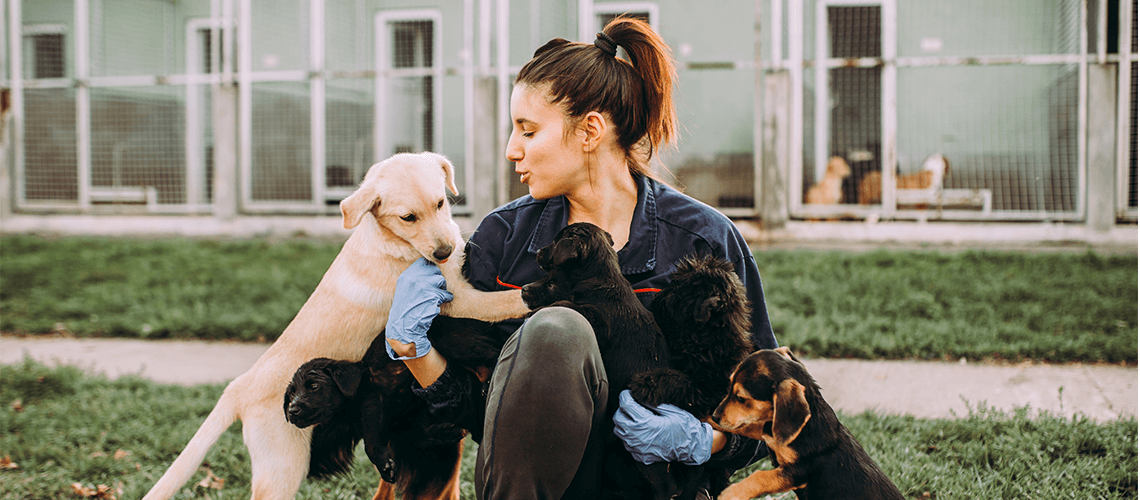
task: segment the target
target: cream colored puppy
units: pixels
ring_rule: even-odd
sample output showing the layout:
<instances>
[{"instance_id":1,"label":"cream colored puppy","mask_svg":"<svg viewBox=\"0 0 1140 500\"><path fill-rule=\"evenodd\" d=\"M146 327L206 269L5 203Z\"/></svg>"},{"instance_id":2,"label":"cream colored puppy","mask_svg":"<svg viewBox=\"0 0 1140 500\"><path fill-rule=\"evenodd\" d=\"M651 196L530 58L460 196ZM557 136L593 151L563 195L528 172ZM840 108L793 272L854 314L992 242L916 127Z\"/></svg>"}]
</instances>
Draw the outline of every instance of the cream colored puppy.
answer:
<instances>
[{"instance_id":1,"label":"cream colored puppy","mask_svg":"<svg viewBox=\"0 0 1140 500\"><path fill-rule=\"evenodd\" d=\"M396 155L371 167L359 189L340 203L345 229L355 229L308 300L277 340L247 372L232 381L190 442L144 499L151 500L171 498L194 473L210 448L234 420L241 420L244 441L252 461L252 498L256 500L292 499L308 471L311 428L299 429L287 422L283 412L282 396L296 368L316 357L359 361L372 341L385 327L398 275L420 256L439 264L455 299L441 308L446 315L494 321L521 317L529 312L518 291L486 292L476 291L461 277L464 243L457 224L452 220L446 191L455 192L453 167L445 157L432 153Z\"/></svg>"}]
</instances>

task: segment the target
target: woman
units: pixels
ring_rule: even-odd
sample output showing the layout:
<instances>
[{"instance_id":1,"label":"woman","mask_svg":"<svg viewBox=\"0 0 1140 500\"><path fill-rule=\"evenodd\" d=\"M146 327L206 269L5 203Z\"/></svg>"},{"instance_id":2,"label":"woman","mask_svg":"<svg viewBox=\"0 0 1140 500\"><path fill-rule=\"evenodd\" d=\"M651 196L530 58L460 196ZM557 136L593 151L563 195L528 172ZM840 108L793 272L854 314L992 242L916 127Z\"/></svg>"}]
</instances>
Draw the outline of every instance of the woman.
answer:
<instances>
[{"instance_id":1,"label":"woman","mask_svg":"<svg viewBox=\"0 0 1140 500\"><path fill-rule=\"evenodd\" d=\"M608 25L593 45L554 39L539 49L519 73L511 98L512 133L505 154L531 193L488 214L467 244L471 283L482 290L500 290L533 282L544 274L535 261L537 250L551 243L559 229L573 222L591 222L612 234L624 274L637 290L661 288L681 257L696 252L709 253L733 261L753 303L753 341L757 348L777 347L768 318L758 271L747 245L730 220L712 208L682 194L649 176L649 161L655 150L674 143L677 127L672 91L676 75L667 45L645 22L621 17ZM422 387L417 389L437 414L470 430L480 445L476 468L476 490L480 499L581 498L628 495L619 491L638 479L603 470L603 443L617 435L626 449L642 462L671 461L739 468L759 457L760 443L716 431L685 412L667 405L651 413L623 393L619 408L605 408L609 388L594 335L586 319L566 308L546 308L526 320L503 325L512 331L491 379L485 384L463 370L449 371L446 359L430 348L425 332L441 303L450 299L437 268L423 260L402 273L386 330L393 358L403 359ZM628 62L615 56L620 45L630 57ZM647 291L638 295L647 306L653 295Z\"/></svg>"}]
</instances>

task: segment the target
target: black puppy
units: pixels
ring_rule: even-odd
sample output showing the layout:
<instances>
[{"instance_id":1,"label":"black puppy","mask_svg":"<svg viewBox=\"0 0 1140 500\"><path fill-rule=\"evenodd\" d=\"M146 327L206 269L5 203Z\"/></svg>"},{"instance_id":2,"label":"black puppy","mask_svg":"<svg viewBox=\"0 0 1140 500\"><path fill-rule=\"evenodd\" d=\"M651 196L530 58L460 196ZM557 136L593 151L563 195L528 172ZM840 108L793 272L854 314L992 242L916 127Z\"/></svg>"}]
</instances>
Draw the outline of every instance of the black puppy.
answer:
<instances>
[{"instance_id":1,"label":"black puppy","mask_svg":"<svg viewBox=\"0 0 1140 500\"><path fill-rule=\"evenodd\" d=\"M464 430L430 415L426 402L412 393L413 377L402 362L390 360L385 350L385 336L380 334L359 363L318 357L299 367L284 395L285 417L297 427L315 426L311 443L310 476L319 477L346 472L351 465L355 446L363 439L368 457L380 472L384 482L377 491L376 498L391 498L393 483L405 499L438 498L457 485ZM433 345L454 367L485 373L493 367L505 339L505 332L491 324L475 320L438 316L427 333Z\"/></svg>"},{"instance_id":2,"label":"black puppy","mask_svg":"<svg viewBox=\"0 0 1140 500\"><path fill-rule=\"evenodd\" d=\"M751 309L744 286L730 262L711 256L692 255L682 260L670 277L670 281L652 300L650 307L670 347L670 367L639 373L631 382L631 395L640 403L650 408L667 402L690 412L699 419L707 419L728 392L727 382L733 370L754 348L749 339L751 324ZM673 464L671 468L683 486L672 487L678 499L693 499L701 485L707 480L711 496L715 498L728 484L731 471Z\"/></svg>"},{"instance_id":3,"label":"black puppy","mask_svg":"<svg viewBox=\"0 0 1140 500\"><path fill-rule=\"evenodd\" d=\"M607 422L612 423L612 417L618 406L618 396L629 384L635 374L667 366L669 354L665 340L652 314L638 299L631 285L622 274L611 235L590 223L574 223L560 230L553 243L539 250L536 263L548 273L542 279L522 287L522 298L531 309L549 306L563 306L576 310L588 320L594 330L609 383L608 414ZM612 486L609 491L621 491L624 498L634 498L645 489L638 470L642 468L614 437L606 445L606 467ZM646 477L656 489L656 478Z\"/></svg>"}]
</instances>

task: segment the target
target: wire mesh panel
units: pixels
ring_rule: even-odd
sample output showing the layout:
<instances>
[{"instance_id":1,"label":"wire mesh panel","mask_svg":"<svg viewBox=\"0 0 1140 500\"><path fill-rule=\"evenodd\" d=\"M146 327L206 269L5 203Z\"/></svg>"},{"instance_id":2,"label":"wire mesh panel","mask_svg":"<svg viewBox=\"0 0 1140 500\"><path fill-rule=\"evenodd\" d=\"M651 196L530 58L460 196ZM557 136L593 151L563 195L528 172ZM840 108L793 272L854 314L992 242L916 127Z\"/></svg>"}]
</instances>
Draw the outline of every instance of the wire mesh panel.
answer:
<instances>
[{"instance_id":1,"label":"wire mesh panel","mask_svg":"<svg viewBox=\"0 0 1140 500\"><path fill-rule=\"evenodd\" d=\"M182 22L190 6L185 3L180 5L164 0L104 0L91 3L89 36L90 64L91 76L97 77L143 75L160 75L177 73L178 49L183 47L182 40L173 34L181 32ZM209 2L201 2L198 9L203 17L209 16Z\"/></svg>"},{"instance_id":2,"label":"wire mesh panel","mask_svg":"<svg viewBox=\"0 0 1140 500\"><path fill-rule=\"evenodd\" d=\"M1129 134L1128 165L1128 207L1134 210L1138 208L1138 167L1137 163L1138 149L1137 129L1138 97L1138 72L1140 68L1136 62L1131 62L1130 114ZM1136 35L1134 30L1133 35L1133 52L1136 53Z\"/></svg>"},{"instance_id":3,"label":"wire mesh panel","mask_svg":"<svg viewBox=\"0 0 1140 500\"><path fill-rule=\"evenodd\" d=\"M823 152L826 157L839 156L848 163L848 173L840 177L840 189L822 197L815 197L804 202L855 203L858 199L857 185L869 174L879 170L882 162L882 70L878 68L856 68L845 67L828 69L829 96L829 151ZM843 58L882 57L881 6L827 6L830 57ZM812 179L813 183L826 175L827 161L815 161L816 170Z\"/></svg>"},{"instance_id":4,"label":"wire mesh panel","mask_svg":"<svg viewBox=\"0 0 1140 500\"><path fill-rule=\"evenodd\" d=\"M353 3L331 2L326 4L325 21L326 45L326 66L335 75L327 80L325 111L325 140L326 144L325 167L326 203L336 203L352 192L376 158L374 149L375 81L363 72L375 69L373 23L369 13L376 10L375 2L357 2Z\"/></svg>"},{"instance_id":5,"label":"wire mesh panel","mask_svg":"<svg viewBox=\"0 0 1140 500\"><path fill-rule=\"evenodd\" d=\"M138 88L96 88L91 91L91 201L95 204L181 204L186 202L188 181L186 173L184 143L185 133L184 100L182 87ZM199 171L200 177L188 180L201 186L205 185L207 174Z\"/></svg>"},{"instance_id":6,"label":"wire mesh panel","mask_svg":"<svg viewBox=\"0 0 1140 500\"><path fill-rule=\"evenodd\" d=\"M940 67L899 69L898 180L910 179L923 172L925 159L933 154L943 154L951 166L941 186L950 189L985 189L992 193L992 210L1026 212L1063 212L1076 210L1078 162L1078 84L1075 64L1038 66ZM903 92L901 88L922 88L941 97L933 100L919 93Z\"/></svg>"},{"instance_id":7,"label":"wire mesh panel","mask_svg":"<svg viewBox=\"0 0 1140 500\"><path fill-rule=\"evenodd\" d=\"M310 100L307 83L284 82L280 83L255 83L252 92L252 122L253 134L251 140L252 165L251 172L252 200L257 201L307 201L312 199L311 144Z\"/></svg>"},{"instance_id":8,"label":"wire mesh panel","mask_svg":"<svg viewBox=\"0 0 1140 500\"><path fill-rule=\"evenodd\" d=\"M24 129L25 141L24 198L29 202L78 202L78 178L75 91L71 89L25 89L24 94Z\"/></svg>"},{"instance_id":9,"label":"wire mesh panel","mask_svg":"<svg viewBox=\"0 0 1140 500\"><path fill-rule=\"evenodd\" d=\"M353 79L351 80L334 80L329 82L326 106L326 184L328 188L352 190L361 181L369 166L374 162L373 131L372 122L374 118L374 85L372 80ZM340 198L349 193L341 191Z\"/></svg>"},{"instance_id":10,"label":"wire mesh panel","mask_svg":"<svg viewBox=\"0 0 1140 500\"><path fill-rule=\"evenodd\" d=\"M24 76L35 79L41 79L62 78L66 76L66 35L62 33L34 33L25 35Z\"/></svg>"},{"instance_id":11,"label":"wire mesh panel","mask_svg":"<svg viewBox=\"0 0 1140 500\"><path fill-rule=\"evenodd\" d=\"M1138 205L1137 172L1137 160L1138 152L1137 139L1138 105L1138 74L1140 67L1134 58L1130 64L1130 84L1123 83L1129 87L1126 98L1129 102L1126 130L1127 136L1118 139L1127 142L1127 147L1125 153L1127 155L1126 164L1121 167L1126 168L1126 207L1132 211L1132 218L1135 219ZM1131 33L1125 33L1124 41L1116 44L1125 46L1117 48L1118 53L1130 50L1131 54L1137 54L1140 48L1140 40L1138 36L1140 1L1133 0L1131 16Z\"/></svg>"}]
</instances>

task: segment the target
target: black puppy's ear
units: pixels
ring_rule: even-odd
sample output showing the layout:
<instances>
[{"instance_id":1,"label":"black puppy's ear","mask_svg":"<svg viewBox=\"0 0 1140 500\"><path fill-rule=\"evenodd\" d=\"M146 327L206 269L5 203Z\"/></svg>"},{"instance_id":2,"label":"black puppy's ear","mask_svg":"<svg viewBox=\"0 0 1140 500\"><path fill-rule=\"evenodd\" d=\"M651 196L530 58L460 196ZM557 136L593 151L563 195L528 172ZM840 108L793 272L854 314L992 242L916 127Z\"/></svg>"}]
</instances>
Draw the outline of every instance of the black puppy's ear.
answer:
<instances>
[{"instance_id":1,"label":"black puppy's ear","mask_svg":"<svg viewBox=\"0 0 1140 500\"><path fill-rule=\"evenodd\" d=\"M554 268L560 268L568 262L582 257L586 251L584 241L580 238L564 238L554 243L548 255L550 265Z\"/></svg>"},{"instance_id":2,"label":"black puppy's ear","mask_svg":"<svg viewBox=\"0 0 1140 500\"><path fill-rule=\"evenodd\" d=\"M789 348L785 346L782 346L775 349L776 352L783 356L787 359L796 363L803 366L803 363L797 358L793 355Z\"/></svg>"},{"instance_id":3,"label":"black puppy's ear","mask_svg":"<svg viewBox=\"0 0 1140 500\"><path fill-rule=\"evenodd\" d=\"M536 261L540 268L544 271L549 272L551 268L552 261L551 263L550 251L553 245L541 248L537 253Z\"/></svg>"},{"instance_id":4,"label":"black puppy's ear","mask_svg":"<svg viewBox=\"0 0 1140 500\"><path fill-rule=\"evenodd\" d=\"M786 446L796 439L812 415L805 396L805 387L793 379L785 379L778 384L774 397L773 434L779 444Z\"/></svg>"},{"instance_id":5,"label":"black puppy's ear","mask_svg":"<svg viewBox=\"0 0 1140 500\"><path fill-rule=\"evenodd\" d=\"M704 323L708 321L719 308L721 304L720 297L708 297L697 306L694 312L694 318L700 323Z\"/></svg>"},{"instance_id":6,"label":"black puppy's ear","mask_svg":"<svg viewBox=\"0 0 1140 500\"><path fill-rule=\"evenodd\" d=\"M361 369L355 363L343 362L338 362L326 368L329 374L343 394L348 397L354 396L359 386L362 375Z\"/></svg>"}]
</instances>

